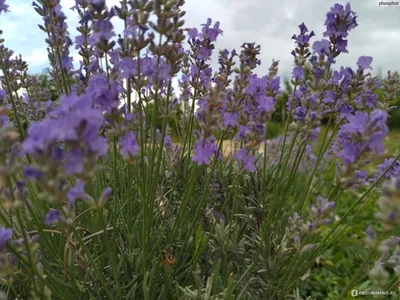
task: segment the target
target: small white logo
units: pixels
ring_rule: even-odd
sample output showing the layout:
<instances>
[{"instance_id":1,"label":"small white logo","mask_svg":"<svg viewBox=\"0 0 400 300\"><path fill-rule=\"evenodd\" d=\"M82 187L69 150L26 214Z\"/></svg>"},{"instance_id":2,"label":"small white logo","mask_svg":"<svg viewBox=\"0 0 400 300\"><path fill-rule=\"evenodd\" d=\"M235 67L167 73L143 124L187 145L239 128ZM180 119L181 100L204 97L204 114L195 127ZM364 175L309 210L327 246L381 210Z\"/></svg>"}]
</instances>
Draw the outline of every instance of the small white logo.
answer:
<instances>
[{"instance_id":1,"label":"small white logo","mask_svg":"<svg viewBox=\"0 0 400 300\"><path fill-rule=\"evenodd\" d=\"M358 296L358 290L352 290L351 292L351 296L356 297Z\"/></svg>"}]
</instances>

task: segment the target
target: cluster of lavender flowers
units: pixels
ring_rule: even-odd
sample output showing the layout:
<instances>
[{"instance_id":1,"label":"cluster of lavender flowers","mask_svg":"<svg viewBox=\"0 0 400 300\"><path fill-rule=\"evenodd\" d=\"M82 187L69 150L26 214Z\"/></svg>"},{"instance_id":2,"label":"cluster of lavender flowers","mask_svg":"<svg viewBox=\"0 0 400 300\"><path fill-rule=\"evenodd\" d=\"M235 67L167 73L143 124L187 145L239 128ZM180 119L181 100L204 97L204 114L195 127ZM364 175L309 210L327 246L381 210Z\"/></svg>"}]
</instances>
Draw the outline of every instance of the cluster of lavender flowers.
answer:
<instances>
[{"instance_id":1,"label":"cluster of lavender flowers","mask_svg":"<svg viewBox=\"0 0 400 300\"><path fill-rule=\"evenodd\" d=\"M65 219L71 222L74 217L74 206L77 198L85 199L84 182L88 180L94 176L93 170L97 162L97 158L106 154L108 149L106 138L98 135L100 128L105 121L103 113L113 107L118 100L116 91L107 87L107 80L102 74L91 78L85 93L79 96L75 92L61 97L59 107L51 113L51 117L32 124L28 130L28 136L23 144L23 152L30 155L36 160L36 165L26 167L24 171L24 177L32 179L43 185L48 193L42 194L52 203L61 203L67 196L68 206L64 215L60 215L59 211L50 211L46 218L46 224L52 224ZM106 205L103 199L107 199L111 192L110 188L106 188L98 203L99 207ZM66 176L76 175L77 179L76 185L69 187Z\"/></svg>"},{"instance_id":2,"label":"cluster of lavender flowers","mask_svg":"<svg viewBox=\"0 0 400 300\"><path fill-rule=\"evenodd\" d=\"M316 245L311 243L304 244L303 239L309 242L310 240L310 236L321 232L323 226L331 224L333 221L330 217L336 205L335 202L331 202L324 198L318 195L316 203L311 206L309 220L306 224L297 212L291 218L290 216L288 222L288 226L286 229L286 235L285 239L292 239L294 248L299 251L306 252L312 250Z\"/></svg>"}]
</instances>

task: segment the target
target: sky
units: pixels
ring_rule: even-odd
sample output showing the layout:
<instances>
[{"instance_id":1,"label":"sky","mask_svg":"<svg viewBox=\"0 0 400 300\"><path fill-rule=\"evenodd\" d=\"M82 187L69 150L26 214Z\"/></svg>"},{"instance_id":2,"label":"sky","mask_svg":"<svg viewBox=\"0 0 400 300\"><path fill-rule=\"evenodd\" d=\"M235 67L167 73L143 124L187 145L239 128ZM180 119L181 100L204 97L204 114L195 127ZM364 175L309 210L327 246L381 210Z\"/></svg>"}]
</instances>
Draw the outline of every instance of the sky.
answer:
<instances>
[{"instance_id":1,"label":"sky","mask_svg":"<svg viewBox=\"0 0 400 300\"><path fill-rule=\"evenodd\" d=\"M266 75L273 58L280 61L278 74L283 77L290 76L293 65L293 58L290 53L294 47L294 42L291 38L294 33L299 33L298 25L304 22L307 27L316 33L313 41L323 39L325 15L335 2L326 0L187 0L183 8L186 12L185 21L185 27L197 27L206 22L207 18L211 18L213 22L219 21L224 34L217 39L216 49L240 50L240 46L245 42L255 42L261 46L261 64L256 71L260 76ZM357 13L359 26L350 32L348 46L349 53L342 54L337 60L336 68L343 66L355 67L358 57L364 55L374 57L372 67L375 74L389 70L400 70L400 7L378 6L378 0L356 0L350 2L353 11ZM36 26L43 23L40 17L31 6L32 0L6 0L10 10L8 14L0 13L0 28L3 32L6 47L13 49L16 54L22 54L23 59L28 62L31 73L40 73L48 66L45 39L45 34ZM72 41L78 34L75 28L79 22L75 12L68 9L74 5L75 0L61 0L64 13L69 17L67 21ZM106 0L108 7L118 4L119 0ZM115 23L117 33L122 33L122 23ZM76 50L72 50L75 63L79 60ZM212 65L217 71L217 61L215 55ZM338 2L344 5L348 2Z\"/></svg>"}]
</instances>

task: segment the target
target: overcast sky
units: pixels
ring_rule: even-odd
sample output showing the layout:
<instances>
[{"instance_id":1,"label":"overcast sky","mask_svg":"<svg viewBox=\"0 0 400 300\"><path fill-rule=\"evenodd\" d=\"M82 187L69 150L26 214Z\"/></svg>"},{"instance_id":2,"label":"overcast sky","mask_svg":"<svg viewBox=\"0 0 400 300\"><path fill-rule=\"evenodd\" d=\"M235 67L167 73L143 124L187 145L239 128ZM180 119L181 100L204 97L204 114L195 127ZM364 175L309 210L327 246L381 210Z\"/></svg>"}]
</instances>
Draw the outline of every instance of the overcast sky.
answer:
<instances>
[{"instance_id":1,"label":"overcast sky","mask_svg":"<svg viewBox=\"0 0 400 300\"><path fill-rule=\"evenodd\" d=\"M261 55L262 65L256 70L259 75L265 75L273 58L280 61L280 75L284 76L290 74L292 66L292 57L290 53L294 46L294 42L291 37L294 33L298 34L298 25L303 21L308 28L316 33L314 40L322 38L326 13L335 2L326 0L187 0L184 8L187 12L185 18L187 27L198 27L210 17L214 21L220 21L220 27L224 32L217 42L217 49L239 50L243 42L255 42L261 45ZM385 73L387 69L400 70L400 7L378 7L377 0L359 0L350 2L353 10L357 13L359 26L350 32L348 48L349 53L343 55L337 59L336 69L342 66L349 66L354 67L358 57L362 55L373 56L374 60L372 66L375 73L381 68ZM11 12L0 15L0 27L4 32L3 36L6 40L6 46L21 54L29 64L31 72L41 72L47 65L47 56L44 33L36 26L43 22L33 9L31 0L7 0ZM73 40L76 35L77 17L69 8L74 5L75 0L61 0L61 4L68 18L69 31ZM106 0L109 7L118 3L118 0ZM117 23L116 28L117 33L121 32L122 26ZM79 57L75 56L75 63ZM217 66L215 59L213 65ZM72 54L76 55L75 49ZM345 4L348 2L339 2Z\"/></svg>"}]
</instances>

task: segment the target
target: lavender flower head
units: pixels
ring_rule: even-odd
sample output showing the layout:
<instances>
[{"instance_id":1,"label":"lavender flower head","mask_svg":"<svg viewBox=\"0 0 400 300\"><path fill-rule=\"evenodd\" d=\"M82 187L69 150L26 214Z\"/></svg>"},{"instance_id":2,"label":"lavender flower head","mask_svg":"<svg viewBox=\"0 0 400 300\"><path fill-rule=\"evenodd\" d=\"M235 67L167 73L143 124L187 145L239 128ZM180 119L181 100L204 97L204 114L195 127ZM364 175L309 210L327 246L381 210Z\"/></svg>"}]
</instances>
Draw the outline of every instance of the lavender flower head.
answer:
<instances>
[{"instance_id":1,"label":"lavender flower head","mask_svg":"<svg viewBox=\"0 0 400 300\"><path fill-rule=\"evenodd\" d=\"M292 217L289 217L288 221L288 225L285 230L286 236L293 240L293 247L298 251L303 252L307 252L312 250L315 246L315 244L305 244L307 245L302 244L302 239L306 234L310 233L310 230L308 229L310 221L308 224L304 224L304 222L297 212L295 212Z\"/></svg>"},{"instance_id":2,"label":"lavender flower head","mask_svg":"<svg viewBox=\"0 0 400 300\"><path fill-rule=\"evenodd\" d=\"M51 210L46 214L44 222L46 226L47 225L53 225L57 223L62 221L62 217L59 211L57 210Z\"/></svg>"},{"instance_id":3,"label":"lavender flower head","mask_svg":"<svg viewBox=\"0 0 400 300\"><path fill-rule=\"evenodd\" d=\"M121 155L128 156L126 155L133 157L137 155L140 150L140 146L137 143L136 138L133 132L129 131L123 136L119 139L119 141L120 151Z\"/></svg>"},{"instance_id":4,"label":"lavender flower head","mask_svg":"<svg viewBox=\"0 0 400 300\"><path fill-rule=\"evenodd\" d=\"M193 161L195 161L199 166L204 165L209 165L211 156L215 155L218 149L215 143L215 138L207 138L205 139L201 139L196 142L194 152L195 150L195 153L193 157Z\"/></svg>"},{"instance_id":5,"label":"lavender flower head","mask_svg":"<svg viewBox=\"0 0 400 300\"><path fill-rule=\"evenodd\" d=\"M85 182L81 180L77 180L76 184L68 190L67 197L68 203L70 206L74 206L77 199L85 199L87 195L84 190L85 184Z\"/></svg>"},{"instance_id":6,"label":"lavender flower head","mask_svg":"<svg viewBox=\"0 0 400 300\"><path fill-rule=\"evenodd\" d=\"M373 60L373 58L369 56L362 56L358 58L357 64L358 68L362 70L371 69L372 71L372 68L370 66Z\"/></svg>"},{"instance_id":7,"label":"lavender flower head","mask_svg":"<svg viewBox=\"0 0 400 300\"><path fill-rule=\"evenodd\" d=\"M316 203L312 205L310 215L310 222L307 226L310 232L322 225L327 225L331 223L332 221L329 217L336 205L336 203L335 202L331 202L327 199L324 198L320 196L317 197L317 201Z\"/></svg>"},{"instance_id":8,"label":"lavender flower head","mask_svg":"<svg viewBox=\"0 0 400 300\"><path fill-rule=\"evenodd\" d=\"M374 110L369 114L358 110L348 123L342 126L338 134L337 143L341 145L341 150L339 151L337 156L343 160L344 165L349 165L354 163L359 160L364 153L369 152L377 154L382 154L384 150L383 140L389 131L386 122L388 116L386 112L382 110Z\"/></svg>"},{"instance_id":9,"label":"lavender flower head","mask_svg":"<svg viewBox=\"0 0 400 300\"><path fill-rule=\"evenodd\" d=\"M106 139L97 135L104 118L102 111L92 107L95 105L100 107L105 110L112 109L117 101L117 96L116 92L107 88L107 81L103 81L101 75L90 79L88 90L85 94L79 96L72 92L69 96L61 96L60 107L53 113L56 117L52 119L48 118L36 123L32 123L28 129L28 136L23 145L24 152L36 156L48 155L49 147L51 147L57 142L63 142L67 145L71 145L65 156L68 163L65 170L70 174L77 173L83 172L83 152L85 155L104 155L107 151Z\"/></svg>"},{"instance_id":10,"label":"lavender flower head","mask_svg":"<svg viewBox=\"0 0 400 300\"><path fill-rule=\"evenodd\" d=\"M394 158L389 158L391 159L385 159L383 163L377 166L378 170L373 177L368 180L371 182L376 182L383 173L387 170L387 171L384 176L385 179L390 179L391 177L395 177L400 175L400 161L395 161L394 163ZM390 169L387 168L391 167L390 168Z\"/></svg>"},{"instance_id":11,"label":"lavender flower head","mask_svg":"<svg viewBox=\"0 0 400 300\"><path fill-rule=\"evenodd\" d=\"M0 15L2 11L3 12L5 13L9 12L8 7L10 7L6 4L5 3L6 0L0 0Z\"/></svg>"},{"instance_id":12,"label":"lavender flower head","mask_svg":"<svg viewBox=\"0 0 400 300\"><path fill-rule=\"evenodd\" d=\"M326 29L324 33L324 37L329 37L332 44L334 45L333 50L333 55L334 57L338 56L341 52L347 53L347 40L348 32L355 28L358 25L356 21L357 16L356 16L355 12L351 10L350 3L347 3L346 6L336 3L327 14L325 23Z\"/></svg>"},{"instance_id":13,"label":"lavender flower head","mask_svg":"<svg viewBox=\"0 0 400 300\"><path fill-rule=\"evenodd\" d=\"M306 63L306 59L312 54L309 50L309 43L311 38L316 35L315 34L313 30L309 33L308 29L304 23L303 23L298 26L300 30L300 34L296 35L295 33L292 37L296 42L297 46L291 53L294 57L295 59L295 65L298 66L302 67Z\"/></svg>"},{"instance_id":14,"label":"lavender flower head","mask_svg":"<svg viewBox=\"0 0 400 300\"><path fill-rule=\"evenodd\" d=\"M255 162L255 157L248 152L247 150L243 149L239 149L236 154L235 157L241 167L244 171L254 172L256 169L254 162Z\"/></svg>"},{"instance_id":15,"label":"lavender flower head","mask_svg":"<svg viewBox=\"0 0 400 300\"><path fill-rule=\"evenodd\" d=\"M0 228L0 251L3 250L13 235L14 232L13 229L9 228L6 228L2 227L4 228Z\"/></svg>"}]
</instances>

